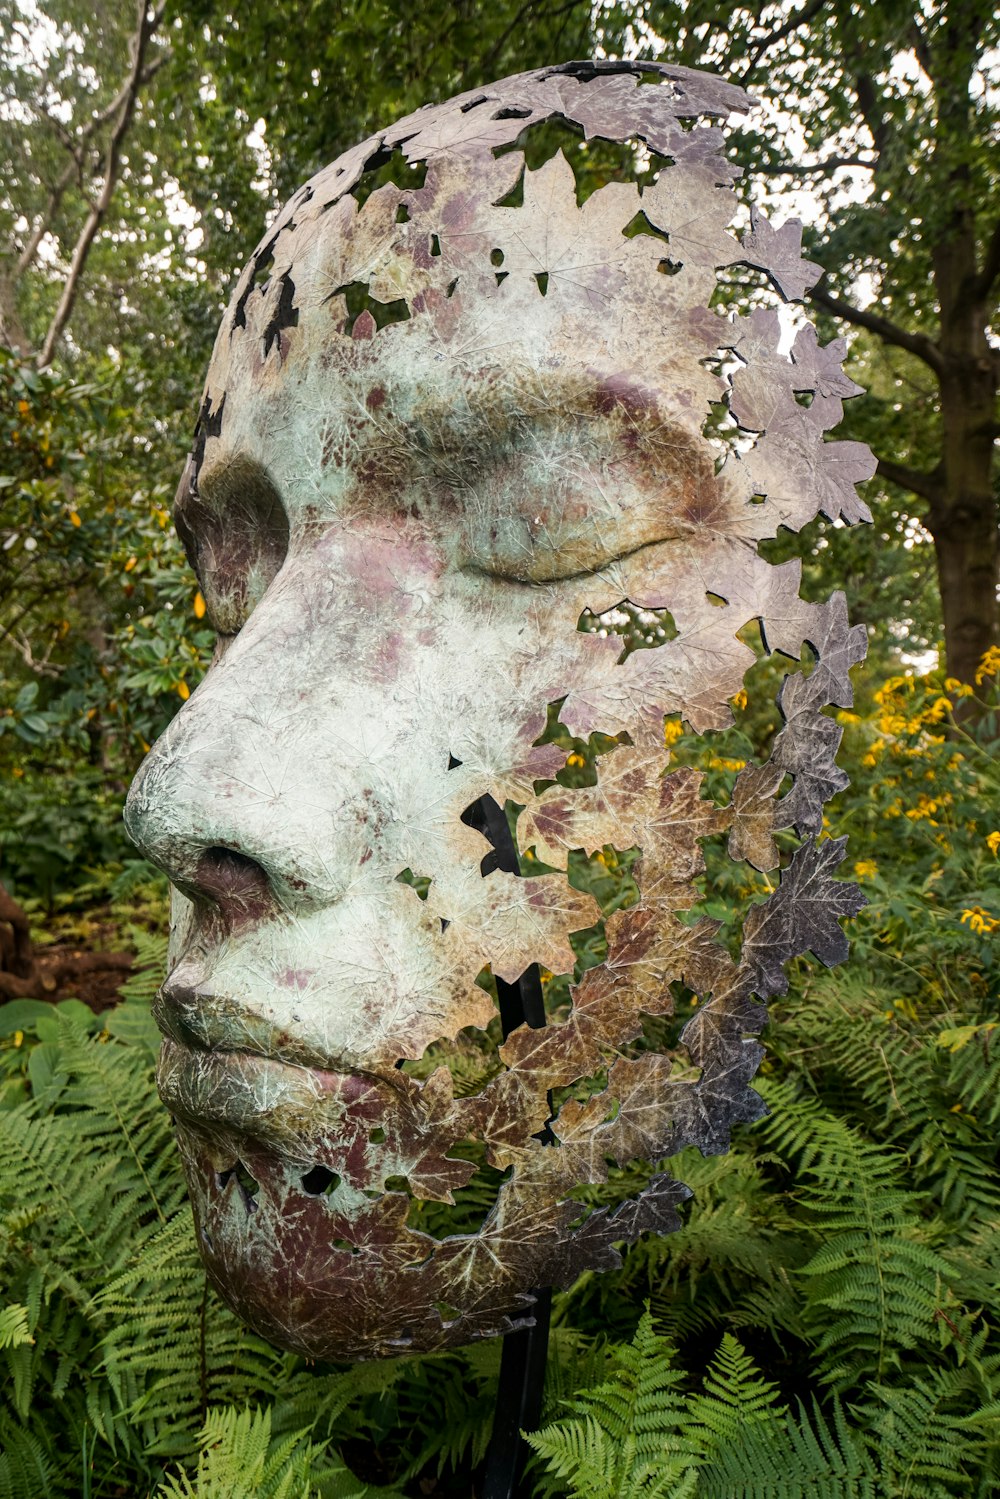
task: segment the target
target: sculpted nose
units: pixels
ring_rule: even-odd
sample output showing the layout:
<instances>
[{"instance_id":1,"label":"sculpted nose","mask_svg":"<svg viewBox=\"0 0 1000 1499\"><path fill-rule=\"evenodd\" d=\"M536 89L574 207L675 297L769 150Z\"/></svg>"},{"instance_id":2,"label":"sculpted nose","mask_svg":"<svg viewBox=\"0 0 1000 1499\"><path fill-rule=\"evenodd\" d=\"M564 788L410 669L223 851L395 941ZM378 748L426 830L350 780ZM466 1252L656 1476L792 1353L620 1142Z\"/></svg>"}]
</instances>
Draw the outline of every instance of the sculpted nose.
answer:
<instances>
[{"instance_id":1,"label":"sculpted nose","mask_svg":"<svg viewBox=\"0 0 1000 1499\"><path fill-rule=\"evenodd\" d=\"M212 705L195 694L146 757L129 790L124 811L125 828L134 845L189 898L218 908L231 928L263 920L279 911L294 908L315 895L300 869L301 852L291 825L294 821L280 796L262 795L246 774L239 751L246 738L234 723L227 732L212 725ZM263 785L268 786L267 766L261 766Z\"/></svg>"}]
</instances>

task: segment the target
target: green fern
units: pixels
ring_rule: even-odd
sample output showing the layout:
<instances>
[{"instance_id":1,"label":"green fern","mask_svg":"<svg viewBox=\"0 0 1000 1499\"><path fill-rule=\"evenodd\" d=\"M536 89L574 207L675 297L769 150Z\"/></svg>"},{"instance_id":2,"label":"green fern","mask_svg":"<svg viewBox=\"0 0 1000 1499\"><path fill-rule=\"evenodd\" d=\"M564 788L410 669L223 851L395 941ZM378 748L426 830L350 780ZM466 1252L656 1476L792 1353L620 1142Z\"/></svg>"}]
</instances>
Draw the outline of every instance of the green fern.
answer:
<instances>
[{"instance_id":1,"label":"green fern","mask_svg":"<svg viewBox=\"0 0 1000 1499\"><path fill-rule=\"evenodd\" d=\"M317 1491L312 1482L312 1469L317 1452L304 1432L294 1433L278 1441L271 1440L271 1411L227 1408L209 1412L199 1439L200 1454L194 1474L183 1473L165 1480L158 1492L162 1499L244 1499L251 1494L257 1499L313 1499Z\"/></svg>"},{"instance_id":2,"label":"green fern","mask_svg":"<svg viewBox=\"0 0 1000 1499\"><path fill-rule=\"evenodd\" d=\"M547 1495L568 1492L572 1499L683 1499L696 1493L697 1448L685 1435L685 1404L680 1387L684 1374L673 1366L673 1346L655 1333L649 1311L642 1317L633 1342L614 1351L611 1377L570 1403L571 1415L528 1437L531 1446L548 1467L540 1492ZM553 1479L569 1485L568 1489L554 1486Z\"/></svg>"},{"instance_id":3,"label":"green fern","mask_svg":"<svg viewBox=\"0 0 1000 1499\"><path fill-rule=\"evenodd\" d=\"M813 1235L819 1246L798 1272L804 1283L803 1327L815 1340L819 1372L825 1382L841 1390L869 1378L882 1379L890 1367L898 1367L904 1352L934 1340L935 1318L953 1270L931 1246L919 1195L900 1186L904 1159L866 1141L811 1098L783 1085L766 1090L774 1112L763 1133L796 1162L799 1199L811 1217Z\"/></svg>"},{"instance_id":4,"label":"green fern","mask_svg":"<svg viewBox=\"0 0 1000 1499\"><path fill-rule=\"evenodd\" d=\"M763 1378L736 1338L728 1334L723 1337L718 1354L706 1373L702 1389L689 1398L686 1409L687 1431L694 1445L700 1452L709 1456L741 1438L747 1425L763 1422L773 1424L779 1397L777 1387Z\"/></svg>"},{"instance_id":5,"label":"green fern","mask_svg":"<svg viewBox=\"0 0 1000 1499\"><path fill-rule=\"evenodd\" d=\"M874 1465L862 1438L849 1428L839 1404L833 1409L832 1426L815 1405L810 1419L802 1409L798 1420L786 1416L781 1422L748 1422L700 1473L698 1499L896 1499L895 1494L882 1488Z\"/></svg>"},{"instance_id":6,"label":"green fern","mask_svg":"<svg viewBox=\"0 0 1000 1499\"><path fill-rule=\"evenodd\" d=\"M0 1414L0 1499L37 1499L58 1492L57 1467L51 1451L52 1434L46 1432L39 1421L33 1421L28 1427Z\"/></svg>"}]
</instances>

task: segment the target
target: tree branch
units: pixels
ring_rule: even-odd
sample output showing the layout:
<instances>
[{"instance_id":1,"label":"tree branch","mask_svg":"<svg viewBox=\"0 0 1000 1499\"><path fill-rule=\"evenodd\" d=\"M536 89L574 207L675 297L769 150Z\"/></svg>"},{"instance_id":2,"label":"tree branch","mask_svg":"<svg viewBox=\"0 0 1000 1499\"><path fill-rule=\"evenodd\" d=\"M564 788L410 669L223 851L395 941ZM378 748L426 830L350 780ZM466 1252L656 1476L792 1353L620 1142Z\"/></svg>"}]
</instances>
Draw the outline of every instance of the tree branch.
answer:
<instances>
[{"instance_id":1,"label":"tree branch","mask_svg":"<svg viewBox=\"0 0 1000 1499\"><path fill-rule=\"evenodd\" d=\"M868 72L860 71L854 76L855 91L862 117L872 137L874 148L877 155L881 156L887 145L890 131L890 122L880 108L880 97L873 78Z\"/></svg>"},{"instance_id":2,"label":"tree branch","mask_svg":"<svg viewBox=\"0 0 1000 1499\"><path fill-rule=\"evenodd\" d=\"M741 75L736 81L745 86L751 79L753 74L766 53L774 46L788 37L801 26L808 23L814 16L824 9L826 0L810 0L774 31L759 40L750 50L749 60Z\"/></svg>"},{"instance_id":3,"label":"tree branch","mask_svg":"<svg viewBox=\"0 0 1000 1499\"><path fill-rule=\"evenodd\" d=\"M873 333L887 343L905 350L921 360L939 375L943 373L944 363L941 353L936 343L926 335L907 331L883 316L858 308L831 295L818 286L810 294L810 299L817 305L833 315Z\"/></svg>"},{"instance_id":4,"label":"tree branch","mask_svg":"<svg viewBox=\"0 0 1000 1499\"><path fill-rule=\"evenodd\" d=\"M808 164L786 164L755 168L755 175L761 176L821 174L843 167L856 167L874 171L878 164L876 160L856 155L832 156L820 162Z\"/></svg>"},{"instance_id":5,"label":"tree branch","mask_svg":"<svg viewBox=\"0 0 1000 1499\"><path fill-rule=\"evenodd\" d=\"M63 142L72 157L50 192L46 208L38 217L18 257L15 276L20 277L32 265L42 239L51 226L54 216L65 193L75 178L82 178L84 167L84 146L97 128L106 123L120 109L126 98L129 86L128 81L103 110L95 112L80 128L75 136L66 135ZM140 88L149 83L168 59L164 55L153 60L143 69L139 82ZM93 171L99 171L104 155L102 150L96 152Z\"/></svg>"},{"instance_id":6,"label":"tree branch","mask_svg":"<svg viewBox=\"0 0 1000 1499\"><path fill-rule=\"evenodd\" d=\"M73 310L82 274L98 229L108 211L119 175L121 148L132 119L145 70L145 53L150 39L163 17L165 4L163 0L151 14L147 13L146 0L139 0L137 25L132 44L132 61L128 76L119 95L118 113L107 145L103 183L97 198L90 208L75 245L63 291L37 360L37 368L44 369L51 363L56 346Z\"/></svg>"},{"instance_id":7,"label":"tree branch","mask_svg":"<svg viewBox=\"0 0 1000 1499\"><path fill-rule=\"evenodd\" d=\"M940 498L942 489L940 473L937 469L929 473L897 463L890 459L878 458L876 471L879 476L902 488L919 495L933 504Z\"/></svg>"}]
</instances>

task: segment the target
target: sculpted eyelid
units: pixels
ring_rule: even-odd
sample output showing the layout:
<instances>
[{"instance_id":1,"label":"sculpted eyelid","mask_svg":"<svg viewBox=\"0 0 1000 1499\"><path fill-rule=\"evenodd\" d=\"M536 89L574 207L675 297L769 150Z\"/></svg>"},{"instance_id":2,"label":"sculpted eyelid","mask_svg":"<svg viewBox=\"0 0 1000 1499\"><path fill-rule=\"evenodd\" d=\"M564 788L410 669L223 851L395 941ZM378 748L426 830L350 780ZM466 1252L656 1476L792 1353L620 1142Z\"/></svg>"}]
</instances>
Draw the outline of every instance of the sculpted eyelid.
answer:
<instances>
[{"instance_id":1,"label":"sculpted eyelid","mask_svg":"<svg viewBox=\"0 0 1000 1499\"><path fill-rule=\"evenodd\" d=\"M617 563L678 538L677 534L660 536L652 540L643 542L627 550L620 551L591 567L580 568L571 573L563 573L543 579L518 578L497 570L493 570L482 564L470 561L462 565L460 571L476 576L485 577L527 589L537 589L596 575Z\"/></svg>"}]
</instances>

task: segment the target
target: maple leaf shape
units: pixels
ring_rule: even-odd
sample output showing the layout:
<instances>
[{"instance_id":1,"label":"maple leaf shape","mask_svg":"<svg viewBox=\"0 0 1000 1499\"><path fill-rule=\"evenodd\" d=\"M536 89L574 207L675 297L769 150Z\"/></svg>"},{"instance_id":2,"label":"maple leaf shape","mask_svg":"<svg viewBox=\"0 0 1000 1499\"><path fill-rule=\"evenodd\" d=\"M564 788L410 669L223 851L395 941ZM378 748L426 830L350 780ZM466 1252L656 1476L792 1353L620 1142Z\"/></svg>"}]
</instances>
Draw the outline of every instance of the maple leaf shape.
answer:
<instances>
[{"instance_id":1,"label":"maple leaf shape","mask_svg":"<svg viewBox=\"0 0 1000 1499\"><path fill-rule=\"evenodd\" d=\"M801 833L817 833L822 829L824 803L848 785L848 776L836 763L836 753L842 737L842 728L819 710L816 704L826 701L823 694L810 684L811 677L786 677L778 696L778 704L787 721L775 740L772 761L783 772L789 772L794 778L793 788L778 803L775 816L775 827L796 827Z\"/></svg>"},{"instance_id":2,"label":"maple leaf shape","mask_svg":"<svg viewBox=\"0 0 1000 1499\"><path fill-rule=\"evenodd\" d=\"M782 875L779 889L764 902L752 908L744 924L741 968L749 977L755 992L761 997L788 992L788 982L783 965L791 958L809 951L828 968L845 959L848 953L848 941L839 923L842 918L856 915L867 903L867 899L855 884L834 879L831 872L845 857L847 838L802 844Z\"/></svg>"},{"instance_id":3,"label":"maple leaf shape","mask_svg":"<svg viewBox=\"0 0 1000 1499\"><path fill-rule=\"evenodd\" d=\"M791 218L778 228L774 228L759 209L751 206L751 230L742 237L740 261L749 265L764 270L787 300L802 300L807 289L819 279L823 268L817 264L802 259L801 252L802 223L799 219Z\"/></svg>"},{"instance_id":4,"label":"maple leaf shape","mask_svg":"<svg viewBox=\"0 0 1000 1499\"><path fill-rule=\"evenodd\" d=\"M810 390L821 396L847 398L863 393L864 388L855 382L847 375L842 366L848 350L847 338L837 338L824 345L820 345L818 332L812 324L806 323L798 330L790 352L795 369L794 386L795 390Z\"/></svg>"},{"instance_id":5,"label":"maple leaf shape","mask_svg":"<svg viewBox=\"0 0 1000 1499\"><path fill-rule=\"evenodd\" d=\"M637 1198L629 1199L614 1209L602 1208L590 1214L578 1228L567 1231L558 1259L551 1260L551 1284L564 1287L576 1280L583 1268L598 1271L618 1269L623 1261L616 1245L634 1243L643 1232L671 1233L680 1228L679 1206L693 1195L690 1188L665 1174L654 1177ZM579 1217L579 1204L575 1203L575 1216Z\"/></svg>"},{"instance_id":6,"label":"maple leaf shape","mask_svg":"<svg viewBox=\"0 0 1000 1499\"><path fill-rule=\"evenodd\" d=\"M591 292L606 298L625 272L626 263L642 252L647 260L659 254L660 245L636 246L643 236L629 241L622 232L639 208L639 194L635 184L609 183L592 194L581 207L577 204L574 172L560 150L537 170L525 169L522 207L490 208L487 227L504 256L503 267L511 277L547 276L549 293L562 286L572 295Z\"/></svg>"},{"instance_id":7,"label":"maple leaf shape","mask_svg":"<svg viewBox=\"0 0 1000 1499\"><path fill-rule=\"evenodd\" d=\"M769 871L779 865L778 850L771 835L774 827L775 807L774 798L785 772L780 765L769 763L763 766L747 766L738 774L731 797L732 825L728 845L729 857L735 860L746 860L760 871Z\"/></svg>"},{"instance_id":8,"label":"maple leaf shape","mask_svg":"<svg viewBox=\"0 0 1000 1499\"><path fill-rule=\"evenodd\" d=\"M721 188L711 167L689 165L685 162L662 171L654 184L645 188L642 194L641 207L649 221L669 236L669 256L672 262L712 269L732 263L739 255L739 246L734 237L726 232L735 207L735 195L729 187Z\"/></svg>"}]
</instances>

